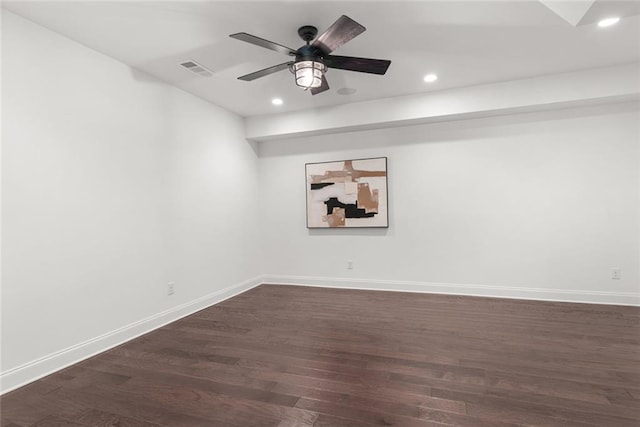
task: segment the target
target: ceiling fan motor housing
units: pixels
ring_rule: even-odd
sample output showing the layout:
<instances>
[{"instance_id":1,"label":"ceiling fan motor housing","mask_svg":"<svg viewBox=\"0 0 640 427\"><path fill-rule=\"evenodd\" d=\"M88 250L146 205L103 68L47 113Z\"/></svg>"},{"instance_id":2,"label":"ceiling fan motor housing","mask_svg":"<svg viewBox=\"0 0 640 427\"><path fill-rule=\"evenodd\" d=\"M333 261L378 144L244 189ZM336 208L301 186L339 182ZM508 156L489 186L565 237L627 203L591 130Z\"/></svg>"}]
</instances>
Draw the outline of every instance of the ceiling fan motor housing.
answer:
<instances>
[{"instance_id":1,"label":"ceiling fan motor housing","mask_svg":"<svg viewBox=\"0 0 640 427\"><path fill-rule=\"evenodd\" d=\"M316 27L309 25L299 27L298 32L301 39L305 41L306 45L302 46L296 51L295 62L308 61L322 62L324 52L318 47L310 44L316 37L318 33L318 29Z\"/></svg>"},{"instance_id":2,"label":"ceiling fan motor housing","mask_svg":"<svg viewBox=\"0 0 640 427\"><path fill-rule=\"evenodd\" d=\"M296 55L295 57L297 62L305 60L322 61L324 54L321 49L315 46L311 45L306 45L301 47L296 51Z\"/></svg>"}]
</instances>

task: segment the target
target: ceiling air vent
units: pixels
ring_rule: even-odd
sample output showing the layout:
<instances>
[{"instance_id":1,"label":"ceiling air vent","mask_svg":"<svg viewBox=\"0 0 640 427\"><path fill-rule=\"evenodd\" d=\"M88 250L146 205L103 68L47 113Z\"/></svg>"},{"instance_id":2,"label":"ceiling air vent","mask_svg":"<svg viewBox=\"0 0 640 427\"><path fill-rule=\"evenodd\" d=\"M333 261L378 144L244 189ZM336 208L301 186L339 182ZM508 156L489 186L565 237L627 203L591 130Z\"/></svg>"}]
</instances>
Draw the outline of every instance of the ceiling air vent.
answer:
<instances>
[{"instance_id":1,"label":"ceiling air vent","mask_svg":"<svg viewBox=\"0 0 640 427\"><path fill-rule=\"evenodd\" d=\"M200 64L192 60L190 60L179 64L183 67L191 72L203 77L210 77L214 74L212 72Z\"/></svg>"}]
</instances>

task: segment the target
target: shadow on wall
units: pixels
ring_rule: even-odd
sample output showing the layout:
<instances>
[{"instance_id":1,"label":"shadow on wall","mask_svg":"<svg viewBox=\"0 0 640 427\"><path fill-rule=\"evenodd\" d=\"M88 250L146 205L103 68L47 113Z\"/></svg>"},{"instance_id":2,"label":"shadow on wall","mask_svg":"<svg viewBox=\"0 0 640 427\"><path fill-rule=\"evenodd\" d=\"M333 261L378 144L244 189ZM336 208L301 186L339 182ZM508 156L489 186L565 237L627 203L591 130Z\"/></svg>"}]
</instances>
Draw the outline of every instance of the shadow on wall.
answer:
<instances>
[{"instance_id":1,"label":"shadow on wall","mask_svg":"<svg viewBox=\"0 0 640 427\"><path fill-rule=\"evenodd\" d=\"M397 145L407 145L481 138L486 137L505 137L521 134L527 131L526 127L515 125L532 124L541 121L559 120L616 113L632 112L638 110L638 102L634 101L612 105L608 104L528 113L524 113L472 119L466 119L407 126L401 126L370 130L346 131L340 133L258 142L258 156L263 158L327 152L379 148ZM499 136L495 133L499 127Z\"/></svg>"},{"instance_id":2,"label":"shadow on wall","mask_svg":"<svg viewBox=\"0 0 640 427\"><path fill-rule=\"evenodd\" d=\"M156 77L149 74L134 67L130 67L131 75L133 79L139 82L156 84L157 85L161 85L166 84Z\"/></svg>"},{"instance_id":3,"label":"shadow on wall","mask_svg":"<svg viewBox=\"0 0 640 427\"><path fill-rule=\"evenodd\" d=\"M388 232L388 228L341 228L320 228L308 229L308 235L312 237L315 236L369 236L375 237L382 236L387 236Z\"/></svg>"}]
</instances>

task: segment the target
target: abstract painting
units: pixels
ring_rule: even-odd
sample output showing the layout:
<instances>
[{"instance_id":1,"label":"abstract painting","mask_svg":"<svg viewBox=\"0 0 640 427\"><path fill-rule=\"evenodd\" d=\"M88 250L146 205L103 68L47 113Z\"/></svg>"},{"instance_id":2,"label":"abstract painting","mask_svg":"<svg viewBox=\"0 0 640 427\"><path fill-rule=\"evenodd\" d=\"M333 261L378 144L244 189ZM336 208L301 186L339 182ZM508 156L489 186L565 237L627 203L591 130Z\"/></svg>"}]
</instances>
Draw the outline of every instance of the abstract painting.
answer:
<instances>
[{"instance_id":1,"label":"abstract painting","mask_svg":"<svg viewBox=\"0 0 640 427\"><path fill-rule=\"evenodd\" d=\"M305 165L306 172L307 228L384 227L388 227L387 200L387 157L359 159L319 163L309 163Z\"/></svg>"}]
</instances>

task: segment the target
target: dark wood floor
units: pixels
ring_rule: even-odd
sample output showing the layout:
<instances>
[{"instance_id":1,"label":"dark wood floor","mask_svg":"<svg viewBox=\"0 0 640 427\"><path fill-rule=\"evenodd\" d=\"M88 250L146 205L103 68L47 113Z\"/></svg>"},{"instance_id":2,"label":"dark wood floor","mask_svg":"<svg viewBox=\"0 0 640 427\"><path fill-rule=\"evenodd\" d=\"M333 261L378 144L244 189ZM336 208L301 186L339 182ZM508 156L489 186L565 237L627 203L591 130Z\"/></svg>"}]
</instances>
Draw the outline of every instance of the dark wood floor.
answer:
<instances>
[{"instance_id":1,"label":"dark wood floor","mask_svg":"<svg viewBox=\"0 0 640 427\"><path fill-rule=\"evenodd\" d=\"M3 396L1 426L313 426L367 426L374 425L425 426L457 425L474 427L527 425L546 426L640 426L640 309L631 307L539 302L470 297L279 286L262 286Z\"/></svg>"}]
</instances>

